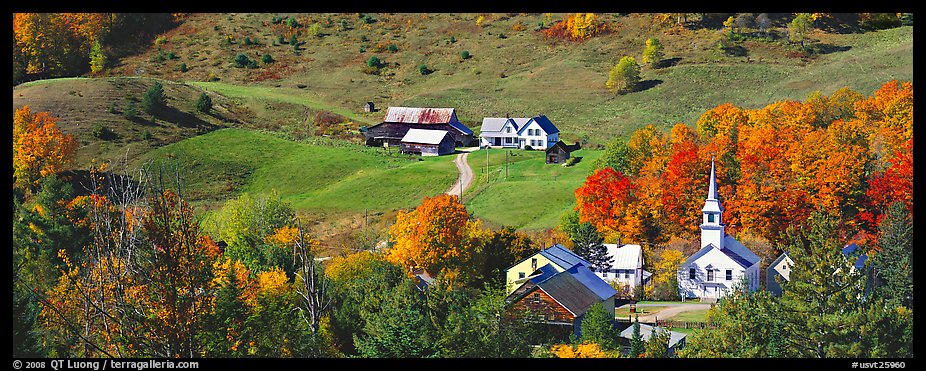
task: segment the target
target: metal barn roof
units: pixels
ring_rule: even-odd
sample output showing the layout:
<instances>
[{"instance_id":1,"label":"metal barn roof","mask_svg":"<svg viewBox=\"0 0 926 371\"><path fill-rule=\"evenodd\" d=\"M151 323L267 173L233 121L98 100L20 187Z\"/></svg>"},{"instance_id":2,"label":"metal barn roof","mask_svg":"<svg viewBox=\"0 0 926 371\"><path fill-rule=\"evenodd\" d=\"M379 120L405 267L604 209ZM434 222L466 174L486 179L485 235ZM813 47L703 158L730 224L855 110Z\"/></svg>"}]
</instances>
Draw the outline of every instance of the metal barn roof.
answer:
<instances>
[{"instance_id":1,"label":"metal barn roof","mask_svg":"<svg viewBox=\"0 0 926 371\"><path fill-rule=\"evenodd\" d=\"M449 123L455 121L454 108L430 108L408 107L389 107L384 118L384 122L406 123L429 124L438 124Z\"/></svg>"},{"instance_id":2,"label":"metal barn roof","mask_svg":"<svg viewBox=\"0 0 926 371\"><path fill-rule=\"evenodd\" d=\"M408 143L433 144L435 145L440 144L444 137L448 135L448 132L444 130L434 130L416 129L412 128L407 131L401 141Z\"/></svg>"}]
</instances>

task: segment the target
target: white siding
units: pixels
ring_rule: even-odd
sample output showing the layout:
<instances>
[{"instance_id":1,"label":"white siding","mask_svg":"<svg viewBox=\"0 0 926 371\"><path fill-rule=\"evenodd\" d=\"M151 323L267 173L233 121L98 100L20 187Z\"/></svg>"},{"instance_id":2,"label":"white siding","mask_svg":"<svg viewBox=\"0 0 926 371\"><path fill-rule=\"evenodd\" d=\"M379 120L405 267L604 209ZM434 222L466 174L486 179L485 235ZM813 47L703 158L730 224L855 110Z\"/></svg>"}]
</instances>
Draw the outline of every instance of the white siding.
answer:
<instances>
[{"instance_id":1,"label":"white siding","mask_svg":"<svg viewBox=\"0 0 926 371\"><path fill-rule=\"evenodd\" d=\"M681 264L678 271L679 294L688 298L718 298L723 296L737 284L745 275L748 280L748 291L755 291L758 287L758 274L759 264L757 263L745 269L735 261L714 247L707 247L711 250L688 264ZM708 281L707 267L710 267L714 272L712 281ZM689 277L691 267L695 269L696 275L692 281ZM728 281L725 276L728 269L732 270L732 279Z\"/></svg>"}]
</instances>

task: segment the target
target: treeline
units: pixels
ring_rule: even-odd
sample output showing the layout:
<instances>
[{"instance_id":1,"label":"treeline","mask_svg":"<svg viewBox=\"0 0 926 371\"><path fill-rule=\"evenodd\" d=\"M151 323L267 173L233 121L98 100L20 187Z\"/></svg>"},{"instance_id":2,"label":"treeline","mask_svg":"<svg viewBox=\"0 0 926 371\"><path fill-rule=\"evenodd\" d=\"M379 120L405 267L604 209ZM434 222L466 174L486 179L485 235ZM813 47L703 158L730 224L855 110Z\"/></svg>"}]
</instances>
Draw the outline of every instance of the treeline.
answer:
<instances>
[{"instance_id":1,"label":"treeline","mask_svg":"<svg viewBox=\"0 0 926 371\"><path fill-rule=\"evenodd\" d=\"M138 51L147 46L154 36L175 26L181 16L167 13L13 13L13 84L36 78L47 78L82 75L89 72L97 73L107 66L109 59Z\"/></svg>"},{"instance_id":2,"label":"treeline","mask_svg":"<svg viewBox=\"0 0 926 371\"><path fill-rule=\"evenodd\" d=\"M723 206L726 230L762 257L765 262L773 261L780 251L773 246L782 241L787 228L805 224L812 212L819 210L843 220L839 233L863 241L875 231L889 204L900 202L912 213L913 82L890 81L869 97L844 87L827 96L816 92L803 101L780 101L758 109L744 109L726 103L702 113L695 129L679 123L667 134L650 125L637 130L627 140L617 138L608 143L593 172L576 192L576 210L563 216L561 229L571 235L581 223L591 223L606 240L644 244L645 260L657 265L666 262L665 275L674 275L673 265L697 249L696 243L712 158L716 165L718 193ZM666 293L675 292L667 281Z\"/></svg>"}]
</instances>

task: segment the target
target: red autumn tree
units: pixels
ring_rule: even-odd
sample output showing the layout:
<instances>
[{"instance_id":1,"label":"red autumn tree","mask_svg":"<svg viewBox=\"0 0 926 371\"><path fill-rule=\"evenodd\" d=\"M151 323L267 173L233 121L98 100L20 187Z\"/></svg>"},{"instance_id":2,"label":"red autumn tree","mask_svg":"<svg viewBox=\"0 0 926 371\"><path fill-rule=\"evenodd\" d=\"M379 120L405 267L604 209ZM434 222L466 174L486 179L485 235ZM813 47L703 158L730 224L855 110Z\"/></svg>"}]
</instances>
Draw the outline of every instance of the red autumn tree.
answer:
<instances>
[{"instance_id":1,"label":"red autumn tree","mask_svg":"<svg viewBox=\"0 0 926 371\"><path fill-rule=\"evenodd\" d=\"M635 201L635 191L636 187L631 180L612 168L608 167L598 170L586 179L585 183L575 191L576 201L576 209L579 213L580 223L591 222L606 239L612 239L617 236L624 237L629 236L621 236L621 228L625 221L631 214L630 212Z\"/></svg>"},{"instance_id":2,"label":"red autumn tree","mask_svg":"<svg viewBox=\"0 0 926 371\"><path fill-rule=\"evenodd\" d=\"M890 161L891 165L885 171L873 173L868 183L867 198L865 207L859 215L860 222L870 231L875 231L889 205L900 200L912 214L913 208L913 141L911 137L907 142L905 147L901 150L896 151Z\"/></svg>"}]
</instances>

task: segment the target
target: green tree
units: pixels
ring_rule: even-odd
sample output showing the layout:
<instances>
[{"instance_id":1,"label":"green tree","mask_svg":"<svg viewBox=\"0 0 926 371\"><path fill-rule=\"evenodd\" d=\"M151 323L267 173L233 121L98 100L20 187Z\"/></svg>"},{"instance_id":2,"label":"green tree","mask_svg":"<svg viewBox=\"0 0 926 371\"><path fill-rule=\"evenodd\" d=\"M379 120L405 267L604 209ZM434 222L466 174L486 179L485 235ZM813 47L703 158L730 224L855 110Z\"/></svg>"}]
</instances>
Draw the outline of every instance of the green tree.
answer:
<instances>
[{"instance_id":1,"label":"green tree","mask_svg":"<svg viewBox=\"0 0 926 371\"><path fill-rule=\"evenodd\" d=\"M805 49L805 42L807 39L809 34L813 28L813 21L810 13L798 13L789 25L788 29L789 33L789 39L793 42L799 42L802 49Z\"/></svg>"},{"instance_id":2,"label":"green tree","mask_svg":"<svg viewBox=\"0 0 926 371\"><path fill-rule=\"evenodd\" d=\"M144 111L152 115L154 115L162 109L165 105L165 98L162 84L159 82L155 82L145 93L141 101L141 105Z\"/></svg>"},{"instance_id":3,"label":"green tree","mask_svg":"<svg viewBox=\"0 0 926 371\"><path fill-rule=\"evenodd\" d=\"M610 268L612 259L608 254L607 249L603 243L603 238L600 234L595 226L590 222L581 223L576 232L576 238L573 240L575 253L590 263L593 271L599 272Z\"/></svg>"},{"instance_id":4,"label":"green tree","mask_svg":"<svg viewBox=\"0 0 926 371\"><path fill-rule=\"evenodd\" d=\"M879 226L880 234L877 242L880 247L880 251L872 257L872 264L876 270L880 282L876 290L878 295L884 299L890 307L902 306L913 310L913 261L912 257L913 243L913 229L912 222L909 212L902 202L895 202L889 206L887 211Z\"/></svg>"},{"instance_id":5,"label":"green tree","mask_svg":"<svg viewBox=\"0 0 926 371\"><path fill-rule=\"evenodd\" d=\"M461 59L466 60L464 59L469 59L471 56L470 52L467 50L463 50L460 54Z\"/></svg>"},{"instance_id":6,"label":"green tree","mask_svg":"<svg viewBox=\"0 0 926 371\"><path fill-rule=\"evenodd\" d=\"M371 56L367 61L367 65L368 67L377 68L381 67L382 63L382 62L379 58L375 56Z\"/></svg>"},{"instance_id":7,"label":"green tree","mask_svg":"<svg viewBox=\"0 0 926 371\"><path fill-rule=\"evenodd\" d=\"M96 74L100 73L106 66L107 61L107 57L105 53L99 40L95 40L91 47L90 54L90 63L91 73Z\"/></svg>"},{"instance_id":8,"label":"green tree","mask_svg":"<svg viewBox=\"0 0 926 371\"><path fill-rule=\"evenodd\" d=\"M622 137L617 137L610 140L606 145L604 151L599 158L594 161L594 166L591 172L593 173L598 170L609 167L625 175L630 166L629 162L630 150Z\"/></svg>"},{"instance_id":9,"label":"green tree","mask_svg":"<svg viewBox=\"0 0 926 371\"><path fill-rule=\"evenodd\" d=\"M266 64L270 64L274 62L274 61L273 57L269 54L263 54L261 58L261 62L266 65Z\"/></svg>"},{"instance_id":10,"label":"green tree","mask_svg":"<svg viewBox=\"0 0 926 371\"><path fill-rule=\"evenodd\" d=\"M493 231L483 238L477 249L474 259L477 280L500 285L504 284L504 269L513 265L534 251L533 244L530 238L522 232L516 231L513 227L507 226L497 230Z\"/></svg>"},{"instance_id":11,"label":"green tree","mask_svg":"<svg viewBox=\"0 0 926 371\"><path fill-rule=\"evenodd\" d=\"M659 40L655 38L648 38L645 43L645 49L644 49L642 62L648 65L653 68L658 67L661 63L664 57L663 52L663 46Z\"/></svg>"},{"instance_id":12,"label":"green tree","mask_svg":"<svg viewBox=\"0 0 926 371\"><path fill-rule=\"evenodd\" d=\"M671 328L663 328L653 326L649 340L646 342L645 347L644 356L647 358L670 358L669 348L671 337Z\"/></svg>"},{"instance_id":13,"label":"green tree","mask_svg":"<svg viewBox=\"0 0 926 371\"><path fill-rule=\"evenodd\" d=\"M618 348L617 332L613 326L614 315L606 310L601 302L592 305L586 312L580 326L581 338L582 341L590 341L598 344L604 350L614 350Z\"/></svg>"},{"instance_id":14,"label":"green tree","mask_svg":"<svg viewBox=\"0 0 926 371\"><path fill-rule=\"evenodd\" d=\"M784 355L781 342L784 336L780 323L782 314L779 309L779 305L773 296L767 291L748 292L743 284L738 284L734 290L719 300L717 306L708 312L708 319L716 327L711 330L699 330L688 337L685 347L680 353L679 357L715 358L719 357L750 358L779 357Z\"/></svg>"},{"instance_id":15,"label":"green tree","mask_svg":"<svg viewBox=\"0 0 926 371\"><path fill-rule=\"evenodd\" d=\"M199 95L199 96L195 104L197 110L204 113L208 113L211 111L213 103L211 97L204 92Z\"/></svg>"},{"instance_id":16,"label":"green tree","mask_svg":"<svg viewBox=\"0 0 926 371\"><path fill-rule=\"evenodd\" d=\"M245 328L249 313L249 308L245 302L243 284L231 268L226 272L225 279L218 289L215 295L213 311L203 317L204 330L198 334L199 340L202 344L204 355L208 357L243 357L248 355L248 346L251 341L249 329Z\"/></svg>"},{"instance_id":17,"label":"green tree","mask_svg":"<svg viewBox=\"0 0 926 371\"><path fill-rule=\"evenodd\" d=\"M578 211L574 209L565 212L561 215L560 222L560 228L566 235L569 239L571 241L576 239L576 233L580 224L580 216Z\"/></svg>"},{"instance_id":18,"label":"green tree","mask_svg":"<svg viewBox=\"0 0 926 371\"><path fill-rule=\"evenodd\" d=\"M427 303L423 293L418 288L412 280L406 279L392 289L383 302L381 310L374 312L362 312L361 315L364 319L364 326L361 334L355 335L354 342L359 354L364 357L381 358L427 358L436 356L438 352L434 329L425 310Z\"/></svg>"},{"instance_id":19,"label":"green tree","mask_svg":"<svg viewBox=\"0 0 926 371\"><path fill-rule=\"evenodd\" d=\"M234 260L240 260L254 274L276 267L282 268L289 273L293 273L292 251L280 248L267 241L267 237L275 233L277 229L292 225L295 219L295 212L291 205L283 200L277 191L273 191L268 194L253 195L246 193L225 203L221 210L204 221L204 228L218 241L225 241L228 245L224 253L225 256Z\"/></svg>"},{"instance_id":20,"label":"green tree","mask_svg":"<svg viewBox=\"0 0 926 371\"><path fill-rule=\"evenodd\" d=\"M635 59L629 55L621 58L619 62L613 66L609 73L609 77L606 86L609 90L618 94L623 94L632 92L637 88L640 81L640 68Z\"/></svg>"},{"instance_id":21,"label":"green tree","mask_svg":"<svg viewBox=\"0 0 926 371\"><path fill-rule=\"evenodd\" d=\"M630 341L630 347L629 354L631 358L638 358L645 353L645 342L642 337L640 329L640 325L638 316L636 316L634 321L631 340Z\"/></svg>"}]
</instances>

